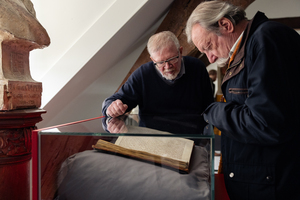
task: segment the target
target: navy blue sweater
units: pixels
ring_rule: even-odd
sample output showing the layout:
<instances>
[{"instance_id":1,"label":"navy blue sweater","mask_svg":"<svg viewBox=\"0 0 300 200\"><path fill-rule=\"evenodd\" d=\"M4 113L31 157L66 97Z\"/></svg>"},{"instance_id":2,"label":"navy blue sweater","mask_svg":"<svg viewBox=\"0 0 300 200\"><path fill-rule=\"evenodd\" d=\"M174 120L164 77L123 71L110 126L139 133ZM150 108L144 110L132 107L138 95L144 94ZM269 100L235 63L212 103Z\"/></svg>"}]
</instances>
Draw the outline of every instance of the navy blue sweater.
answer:
<instances>
[{"instance_id":1,"label":"navy blue sweater","mask_svg":"<svg viewBox=\"0 0 300 200\"><path fill-rule=\"evenodd\" d=\"M132 74L118 92L105 100L102 111L105 116L106 114L106 109L111 103L117 99L119 99L124 103L128 105L128 112L139 104L139 114L201 114L209 104L213 102L213 98L211 86L208 74L205 66L199 59L187 56L183 57L185 68L185 74L174 83L168 85L154 67L153 62L149 62L141 66L136 70Z\"/></svg>"}]
</instances>

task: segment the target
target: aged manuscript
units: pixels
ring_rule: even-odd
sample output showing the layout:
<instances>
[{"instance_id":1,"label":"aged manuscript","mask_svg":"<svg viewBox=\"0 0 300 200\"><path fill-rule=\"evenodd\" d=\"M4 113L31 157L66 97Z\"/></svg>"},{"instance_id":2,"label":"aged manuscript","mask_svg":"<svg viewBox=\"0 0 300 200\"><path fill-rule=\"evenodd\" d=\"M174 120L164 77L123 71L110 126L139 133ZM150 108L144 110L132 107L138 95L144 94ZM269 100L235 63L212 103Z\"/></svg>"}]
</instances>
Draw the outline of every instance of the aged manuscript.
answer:
<instances>
[{"instance_id":1,"label":"aged manuscript","mask_svg":"<svg viewBox=\"0 0 300 200\"><path fill-rule=\"evenodd\" d=\"M137 137L129 136L119 136L115 144L99 139L96 145L93 145L93 148L112 152L136 158L145 160L178 169L183 171L188 172L189 168L190 159L194 145L194 141L187 139L182 138L162 137L149 137L135 136Z\"/></svg>"}]
</instances>

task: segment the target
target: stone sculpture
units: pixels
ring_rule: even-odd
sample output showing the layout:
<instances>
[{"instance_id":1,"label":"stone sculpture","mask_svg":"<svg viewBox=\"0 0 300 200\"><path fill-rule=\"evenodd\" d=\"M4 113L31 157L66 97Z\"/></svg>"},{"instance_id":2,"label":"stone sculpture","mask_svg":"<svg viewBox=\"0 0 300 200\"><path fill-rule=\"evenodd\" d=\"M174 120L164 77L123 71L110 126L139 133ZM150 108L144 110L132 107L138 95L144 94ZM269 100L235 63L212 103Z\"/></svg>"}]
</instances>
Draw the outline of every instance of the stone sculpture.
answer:
<instances>
[{"instance_id":1,"label":"stone sculpture","mask_svg":"<svg viewBox=\"0 0 300 200\"><path fill-rule=\"evenodd\" d=\"M0 111L14 110L28 108L39 108L41 104L42 83L32 79L29 66L29 52L34 49L47 47L50 43L50 39L46 31L38 21L36 18L34 7L30 0L0 0L0 61Z\"/></svg>"}]
</instances>

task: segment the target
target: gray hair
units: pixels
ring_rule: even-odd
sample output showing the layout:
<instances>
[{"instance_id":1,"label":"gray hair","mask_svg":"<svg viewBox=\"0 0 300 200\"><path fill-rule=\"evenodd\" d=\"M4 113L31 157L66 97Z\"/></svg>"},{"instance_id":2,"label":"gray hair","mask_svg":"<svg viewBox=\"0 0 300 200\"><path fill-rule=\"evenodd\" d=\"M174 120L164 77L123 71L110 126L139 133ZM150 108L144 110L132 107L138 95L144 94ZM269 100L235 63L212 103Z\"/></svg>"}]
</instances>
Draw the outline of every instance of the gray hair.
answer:
<instances>
[{"instance_id":1,"label":"gray hair","mask_svg":"<svg viewBox=\"0 0 300 200\"><path fill-rule=\"evenodd\" d=\"M175 34L169 31L164 31L153 35L149 38L147 45L147 49L150 55L154 53L155 52L159 51L163 48L169 46L175 45L175 46L178 50L180 47L180 45L178 39L175 35Z\"/></svg>"},{"instance_id":2,"label":"gray hair","mask_svg":"<svg viewBox=\"0 0 300 200\"><path fill-rule=\"evenodd\" d=\"M202 27L209 31L211 31L218 35L220 35L219 26L218 21L223 17L224 17L230 20L233 24L235 26L241 21L245 19L247 19L245 11L241 8L233 5L227 2L219 1L216 0L212 1L208 1L200 3L195 9L190 16L187 22L185 31L187 38L188 42L191 43L192 41L192 29L195 24L199 24Z\"/></svg>"}]
</instances>

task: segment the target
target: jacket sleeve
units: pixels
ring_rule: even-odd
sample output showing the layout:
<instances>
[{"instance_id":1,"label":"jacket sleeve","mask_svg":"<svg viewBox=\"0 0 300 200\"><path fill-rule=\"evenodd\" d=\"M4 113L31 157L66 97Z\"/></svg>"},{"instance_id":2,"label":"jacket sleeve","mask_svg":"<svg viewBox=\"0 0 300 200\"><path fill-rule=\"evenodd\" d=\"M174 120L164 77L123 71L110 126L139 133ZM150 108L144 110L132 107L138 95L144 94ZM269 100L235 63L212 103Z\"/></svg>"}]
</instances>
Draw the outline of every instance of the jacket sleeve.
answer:
<instances>
[{"instance_id":1,"label":"jacket sleeve","mask_svg":"<svg viewBox=\"0 0 300 200\"><path fill-rule=\"evenodd\" d=\"M204 113L204 119L218 128L228 137L243 143L263 145L272 145L282 143L291 139L297 132L295 127L299 117L299 106L295 99L295 90L299 88L299 83L291 80L295 78L291 73L287 72L287 65L294 74L299 66L296 60L296 55L293 49L283 48L287 45L278 45L280 39L275 40L272 35L267 35L256 40L250 40L247 49L248 53L248 57L246 56L244 72L247 76L246 80L240 80L238 74L227 81L229 85L230 80L238 84L238 81L245 81L248 88L248 96L243 103L237 103L237 101L233 101L229 98L227 102L223 103L219 102L215 102L208 107ZM295 50L297 51L299 55L299 50ZM298 86L293 84L296 83Z\"/></svg>"}]
</instances>

